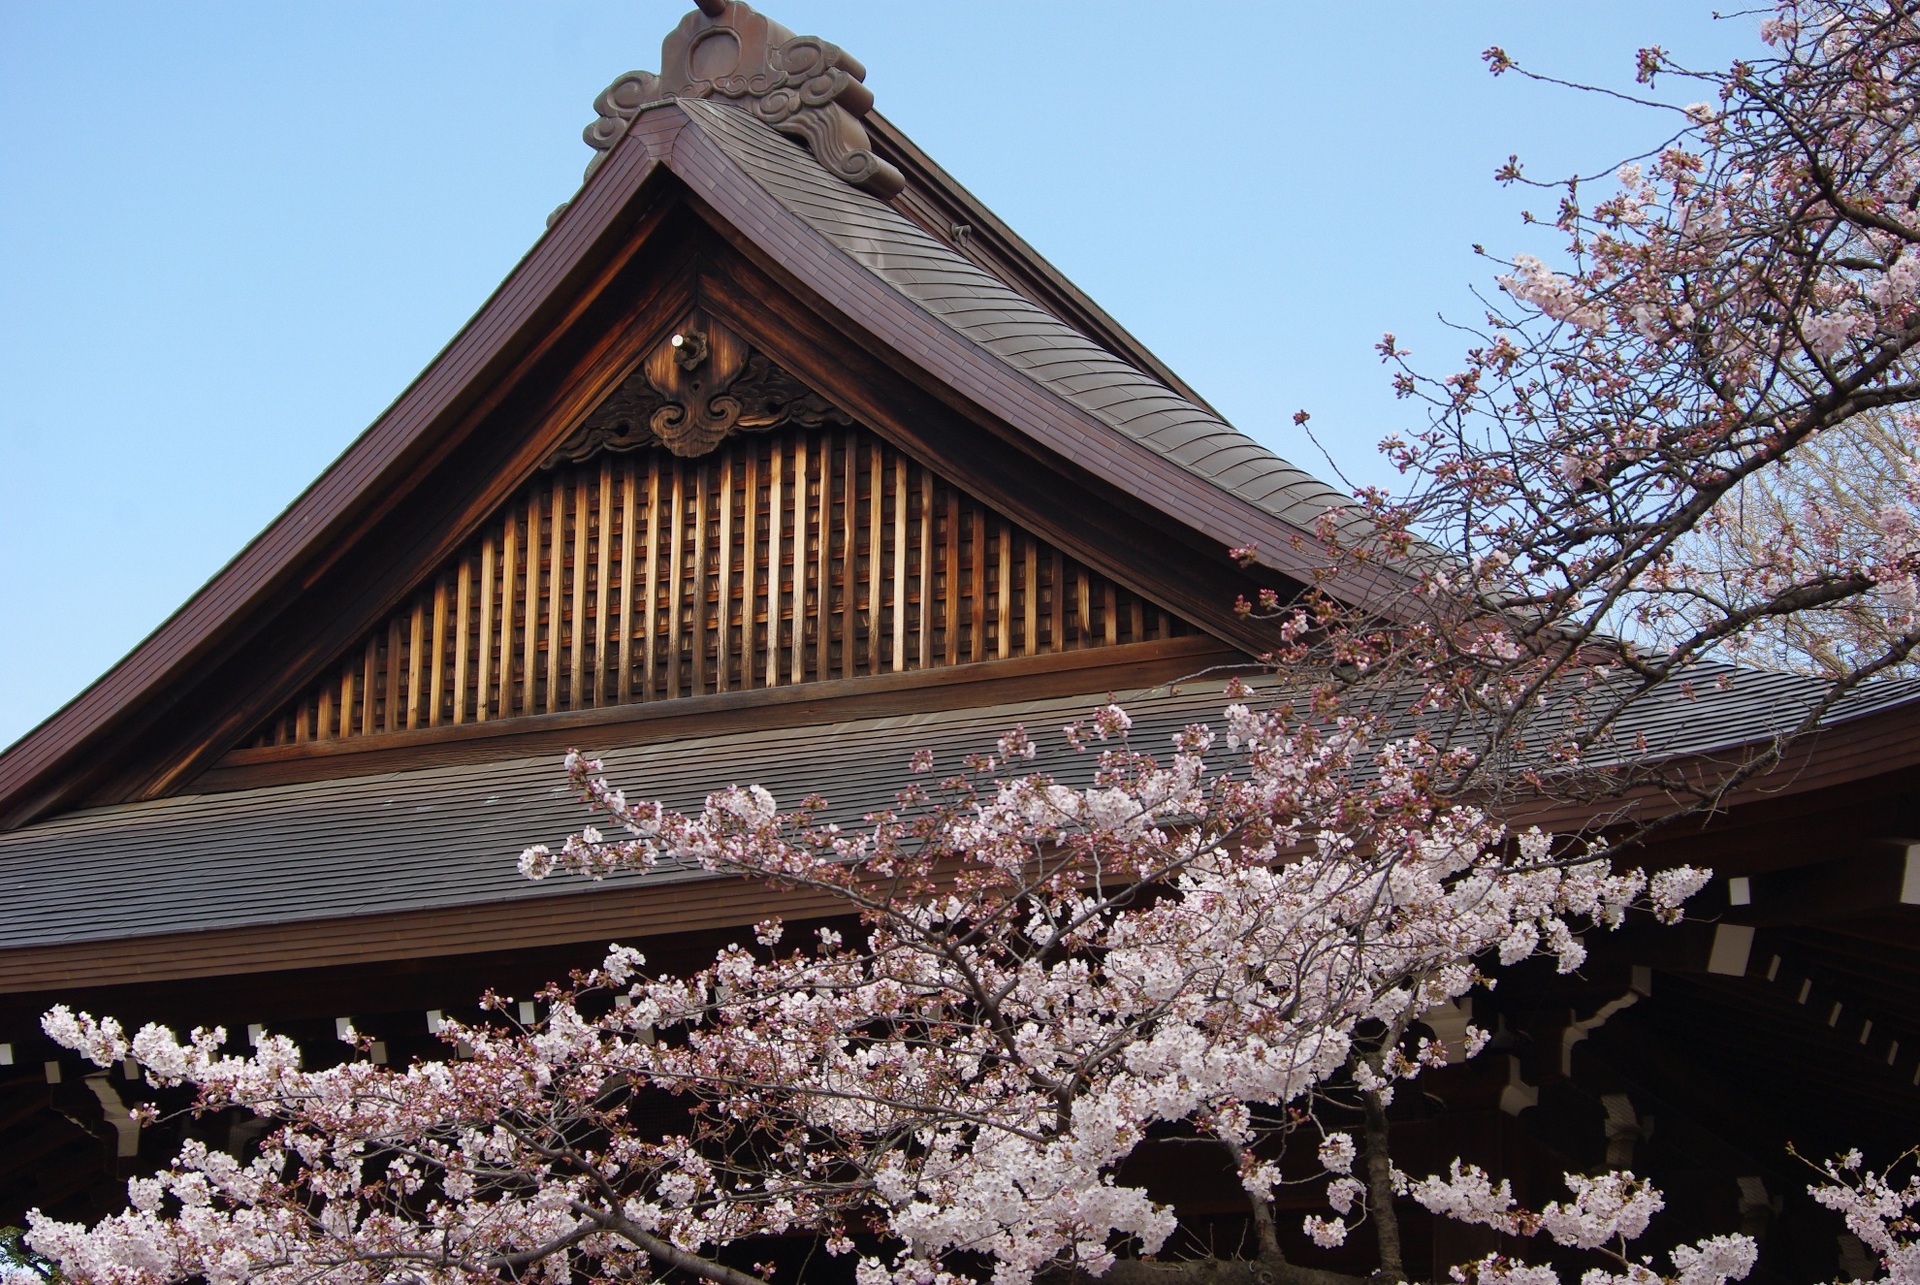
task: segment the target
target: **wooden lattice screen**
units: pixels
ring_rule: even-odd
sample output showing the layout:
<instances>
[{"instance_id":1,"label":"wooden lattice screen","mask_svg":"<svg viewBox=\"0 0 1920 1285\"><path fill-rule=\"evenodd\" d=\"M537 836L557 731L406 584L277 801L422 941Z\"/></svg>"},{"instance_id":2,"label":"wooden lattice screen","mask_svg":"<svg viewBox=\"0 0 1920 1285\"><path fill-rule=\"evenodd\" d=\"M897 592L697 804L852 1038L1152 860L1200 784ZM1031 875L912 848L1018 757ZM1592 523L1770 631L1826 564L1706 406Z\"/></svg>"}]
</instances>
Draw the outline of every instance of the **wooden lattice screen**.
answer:
<instances>
[{"instance_id":1,"label":"wooden lattice screen","mask_svg":"<svg viewBox=\"0 0 1920 1285\"><path fill-rule=\"evenodd\" d=\"M703 459L685 460L659 450L612 454L541 473L497 514L482 534L248 743L259 746L341 738L1111 645L1192 633L1191 627L1064 555L861 428L791 429L735 439Z\"/></svg>"}]
</instances>

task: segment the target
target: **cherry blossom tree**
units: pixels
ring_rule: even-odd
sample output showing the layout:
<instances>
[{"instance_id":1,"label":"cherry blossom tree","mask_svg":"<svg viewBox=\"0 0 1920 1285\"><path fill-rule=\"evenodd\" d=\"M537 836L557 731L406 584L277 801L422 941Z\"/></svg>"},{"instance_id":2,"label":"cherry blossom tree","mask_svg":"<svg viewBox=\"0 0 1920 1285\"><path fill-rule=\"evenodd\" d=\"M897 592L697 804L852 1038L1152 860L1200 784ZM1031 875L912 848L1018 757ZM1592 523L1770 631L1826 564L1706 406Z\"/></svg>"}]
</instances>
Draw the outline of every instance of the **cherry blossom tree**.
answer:
<instances>
[{"instance_id":1,"label":"cherry blossom tree","mask_svg":"<svg viewBox=\"0 0 1920 1285\"><path fill-rule=\"evenodd\" d=\"M1721 72L1691 72L1644 50L1637 99L1672 123L1665 141L1603 179L1568 181L1548 226L1558 260L1513 254L1464 371L1428 379L1390 338L1381 346L1406 395L1430 405L1428 426L1387 444L1411 485L1327 514L1321 534L1337 554L1303 599L1246 604L1273 624L1275 681L1229 683L1218 718L1145 746L1115 705L1061 729L1014 729L966 764L916 754L895 808L850 827L827 822L820 799L785 807L756 786L718 791L696 816L629 799L587 758L568 766L596 824L521 859L530 879L677 867L812 894L836 909L803 932L769 919L689 977L656 972L630 947L544 994L537 1023L493 995L485 1021L449 1024L445 1060L308 1070L283 1037L234 1057L221 1030L173 1033L55 1009L48 1033L104 1065L132 1057L153 1085L191 1091L198 1110L246 1109L269 1122L257 1154L237 1158L192 1142L158 1175L129 1183L129 1209L89 1228L33 1218L28 1243L75 1282L456 1282L686 1279L764 1285L810 1270L899 1285L1068 1279L1345 1285L1358 1279L1293 1261L1282 1241L1366 1242L1379 1281L1407 1280L1395 1199L1500 1233L1509 1250L1456 1266L1459 1280L1542 1285L1562 1279L1526 1242L1585 1256L1585 1285L1720 1285L1753 1267L1751 1240L1711 1236L1651 1264L1634 1249L1663 1199L1632 1173L1569 1174L1567 1198L1532 1210L1472 1165L1410 1175L1394 1163L1385 1114L1393 1096L1445 1055L1421 1018L1536 955L1577 969L1588 937L1644 915L1672 922L1707 871L1631 869L1623 848L1653 821L1599 829L1622 786L1653 778L1702 800L1773 763L1766 746L1708 778L1636 755L1617 735L1636 703L1724 658L1750 659L1782 621L1867 613L1795 732L1913 652L1920 543L1905 492L1844 521L1811 504L1782 505L1767 560L1702 557L1733 505L1866 418L1904 435L1920 392L1912 359L1920 334L1920 154L1914 134L1920 21L1893 0L1785 1L1763 26L1768 57ZM1149 1146L1216 1156L1238 1176L1252 1228L1245 1250L1197 1251L1129 1167ZM1920 1279L1911 1216L1920 1188L1846 1158L1819 1172L1815 1191L1901 1282ZM1355 612L1338 592L1353 564L1384 561L1417 586L1389 611ZM1503 820L1525 795L1595 802L1596 826L1550 836ZM1326 1209L1283 1227L1281 1194L1304 1183ZM778 1261L796 1243L819 1251L805 1269ZM1495 73L1533 75L1493 49Z\"/></svg>"},{"instance_id":2,"label":"cherry blossom tree","mask_svg":"<svg viewBox=\"0 0 1920 1285\"><path fill-rule=\"evenodd\" d=\"M1690 777L1638 756L1616 740L1623 718L1657 688L1701 680L1710 662L1784 663L1827 680L1780 739L1810 730L1852 689L1906 665L1919 636L1920 525L1904 463L1920 397L1920 136L1920 24L1904 2L1784 3L1760 24L1766 55L1719 72L1684 69L1658 46L1640 51L1636 92L1600 91L1641 104L1664 125L1665 141L1600 174L1536 184L1516 157L1499 175L1553 199L1536 226L1548 240L1502 261L1464 368L1442 377L1423 373L1390 335L1379 345L1403 396L1428 407L1427 426L1384 443L1409 480L1402 494L1365 496L1373 522L1330 522L1359 551L1421 560L1429 603L1412 648L1404 630L1332 630L1388 700L1413 670L1467 727L1455 743L1476 747L1447 790L1480 794L1549 778L1556 797L1614 795L1636 774L1702 801L1776 763L1776 747L1760 747L1729 773ZM1890 475L1867 507L1833 502L1817 481L1823 469L1860 462L1876 454ZM1511 752L1520 742L1551 749L1552 770L1531 777ZM1548 80L1495 47L1484 55L1493 73ZM1344 618L1328 605L1308 625Z\"/></svg>"},{"instance_id":3,"label":"cherry blossom tree","mask_svg":"<svg viewBox=\"0 0 1920 1285\"><path fill-rule=\"evenodd\" d=\"M1580 931L1618 926L1636 906L1673 920L1704 871L1619 872L1604 863L1551 861L1538 831L1512 835L1474 807L1435 808L1419 786L1441 752L1415 738L1376 744L1350 719L1328 726L1236 701L1215 728L1189 726L1165 757L1134 747L1117 706L1064 730L1092 771L1084 787L1023 771L1036 746L1019 728L959 773L902 792L898 809L850 832L749 788L717 792L697 817L630 802L576 755L573 779L618 838L588 827L557 852L532 847L521 864L533 878L695 863L708 873L827 893L848 912L797 945L771 920L692 977L652 976L639 952L615 946L600 968L544 995L545 1020L449 1026L471 1056L395 1070L361 1061L305 1072L291 1043L268 1038L247 1058L222 1054L223 1031L139 1031L55 1009L47 1030L99 1062L134 1057L157 1084L191 1083L203 1108L245 1107L273 1122L261 1153L248 1162L190 1143L167 1172L130 1183L131 1208L88 1229L35 1219L29 1241L77 1281L631 1280L671 1270L725 1285L766 1281L753 1256L770 1237L816 1236L826 1255L851 1255L864 1284L1092 1275L1125 1282L1218 1276L1328 1283L1345 1278L1288 1262L1273 1210L1288 1145L1316 1156L1331 1208L1307 1227L1325 1245L1364 1221L1386 1233L1395 1194L1487 1216L1487 1203L1447 1196L1475 1175L1416 1181L1392 1167L1378 1120L1396 1088L1444 1053L1413 1030L1422 1013L1475 987L1482 956L1512 962L1545 950L1569 970L1585 959ZM1154 1259L1177 1229L1171 1212L1116 1173L1154 1135L1215 1148L1237 1171L1255 1217L1257 1252L1236 1262ZM1540 1214L1537 1226L1583 1247L1636 1236L1659 1197L1618 1175ZM1752 1251L1703 1244L1680 1267L1690 1282L1730 1279ZM1358 1104L1364 1138L1326 1126ZM1378 1235L1385 1272L1403 1277L1390 1234Z\"/></svg>"},{"instance_id":4,"label":"cherry blossom tree","mask_svg":"<svg viewBox=\"0 0 1920 1285\"><path fill-rule=\"evenodd\" d=\"M1809 524L1836 531L1836 540L1850 547L1866 547L1890 525L1920 519L1920 425L1911 409L1858 417L1801 446L1787 466L1752 474L1679 543L1675 560L1699 579L1726 579L1731 569L1767 565L1796 528ZM1800 612L1776 617L1727 641L1726 654L1738 663L1846 681L1855 668L1892 652L1906 626L1908 585L1895 581ZM1911 677L1920 667L1911 655L1886 667L1888 672ZM1682 612L1664 635L1693 627L1694 621Z\"/></svg>"}]
</instances>

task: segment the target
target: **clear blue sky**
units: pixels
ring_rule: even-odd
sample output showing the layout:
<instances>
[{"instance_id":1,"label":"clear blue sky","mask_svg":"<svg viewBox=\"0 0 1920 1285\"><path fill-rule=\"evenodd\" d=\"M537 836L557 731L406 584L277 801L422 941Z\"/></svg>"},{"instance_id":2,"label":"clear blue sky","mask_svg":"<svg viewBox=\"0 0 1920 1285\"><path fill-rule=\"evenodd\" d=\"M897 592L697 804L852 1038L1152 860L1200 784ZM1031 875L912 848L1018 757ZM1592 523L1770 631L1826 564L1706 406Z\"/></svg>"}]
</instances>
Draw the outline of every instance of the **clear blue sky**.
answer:
<instances>
[{"instance_id":1,"label":"clear blue sky","mask_svg":"<svg viewBox=\"0 0 1920 1285\"><path fill-rule=\"evenodd\" d=\"M282 508L404 388L541 233L545 214L573 192L590 151L578 140L595 94L622 70L657 67L659 40L687 7L678 0L242 3L0 0L0 744L28 731L139 642ZM1492 184L1492 169L1512 151L1542 174L1609 163L1647 140L1647 120L1594 99L1487 76L1477 56L1488 43L1569 77L1630 82L1633 50L1654 40L1698 61L1722 63L1754 47L1752 18L1722 22L1683 0L1199 4L1196 0L766 0L760 7L796 30L834 39L865 62L881 109L1245 430L1301 464L1327 467L1289 421L1300 407L1355 480L1383 480L1371 448L1411 412L1393 398L1370 345L1391 328L1431 367L1448 369L1460 345L1435 316L1474 317L1470 286L1488 275L1468 247L1541 250L1518 225L1526 198Z\"/></svg>"}]
</instances>

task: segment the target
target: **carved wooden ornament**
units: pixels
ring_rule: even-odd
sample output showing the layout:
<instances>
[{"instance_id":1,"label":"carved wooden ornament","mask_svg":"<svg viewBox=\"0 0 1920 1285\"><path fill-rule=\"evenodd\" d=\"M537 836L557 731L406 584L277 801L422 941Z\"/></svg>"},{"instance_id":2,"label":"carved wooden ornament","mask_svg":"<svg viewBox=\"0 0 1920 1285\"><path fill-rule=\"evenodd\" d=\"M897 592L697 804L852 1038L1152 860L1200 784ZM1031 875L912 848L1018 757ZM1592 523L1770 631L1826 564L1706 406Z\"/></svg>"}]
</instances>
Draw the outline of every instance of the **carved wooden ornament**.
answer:
<instances>
[{"instance_id":1,"label":"carved wooden ornament","mask_svg":"<svg viewBox=\"0 0 1920 1285\"><path fill-rule=\"evenodd\" d=\"M645 105L671 98L722 98L743 107L772 128L802 141L824 167L850 184L887 200L906 186L902 173L870 151L870 140L860 120L873 106L873 94L863 85L865 66L840 48L815 36L799 36L738 0L701 0L701 9L687 15L663 43L660 75L638 70L621 76L594 101L598 117L584 132L585 140L599 153L587 167L589 176Z\"/></svg>"},{"instance_id":2,"label":"carved wooden ornament","mask_svg":"<svg viewBox=\"0 0 1920 1285\"><path fill-rule=\"evenodd\" d=\"M545 467L584 460L603 451L623 451L660 446L683 458L705 455L734 433L764 431L789 423L807 427L853 424L851 417L816 394L724 326L697 310L666 339L597 407L547 460Z\"/></svg>"}]
</instances>

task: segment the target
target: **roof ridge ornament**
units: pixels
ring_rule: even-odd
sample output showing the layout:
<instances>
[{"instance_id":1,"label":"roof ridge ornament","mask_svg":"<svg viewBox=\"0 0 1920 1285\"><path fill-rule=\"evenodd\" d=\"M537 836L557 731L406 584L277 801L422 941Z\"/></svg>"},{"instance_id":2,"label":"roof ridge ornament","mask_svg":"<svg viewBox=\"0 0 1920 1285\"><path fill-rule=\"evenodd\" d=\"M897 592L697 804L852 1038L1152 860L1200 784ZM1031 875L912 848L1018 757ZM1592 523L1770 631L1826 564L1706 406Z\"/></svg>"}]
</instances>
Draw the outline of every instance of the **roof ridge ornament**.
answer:
<instances>
[{"instance_id":1,"label":"roof ridge ornament","mask_svg":"<svg viewBox=\"0 0 1920 1285\"><path fill-rule=\"evenodd\" d=\"M590 177L644 106L674 98L717 98L742 108L770 127L802 141L825 168L848 183L885 200L906 187L902 172L873 153L862 120L875 101L864 84L865 66L838 46L814 36L799 36L738 0L698 0L699 10L687 14L663 42L660 74L634 70L616 79L594 102L599 117L583 131L585 140L598 153L586 170Z\"/></svg>"}]
</instances>

